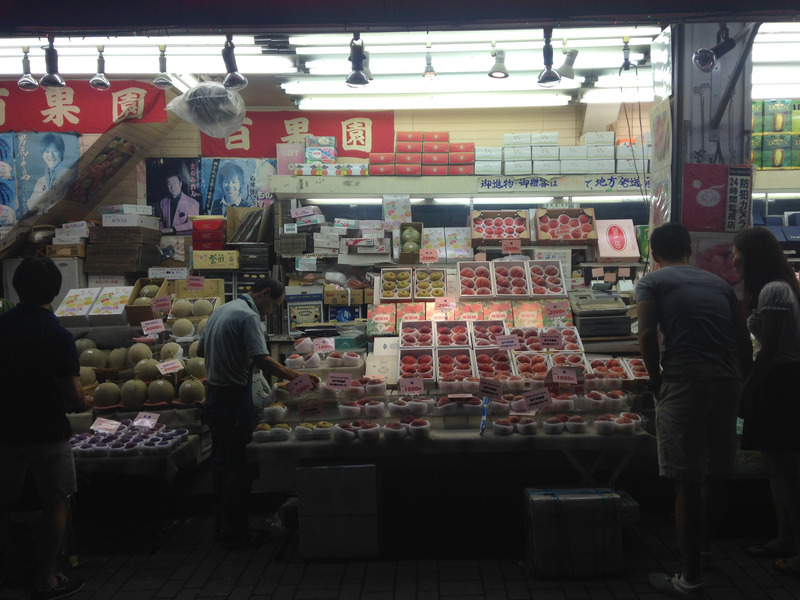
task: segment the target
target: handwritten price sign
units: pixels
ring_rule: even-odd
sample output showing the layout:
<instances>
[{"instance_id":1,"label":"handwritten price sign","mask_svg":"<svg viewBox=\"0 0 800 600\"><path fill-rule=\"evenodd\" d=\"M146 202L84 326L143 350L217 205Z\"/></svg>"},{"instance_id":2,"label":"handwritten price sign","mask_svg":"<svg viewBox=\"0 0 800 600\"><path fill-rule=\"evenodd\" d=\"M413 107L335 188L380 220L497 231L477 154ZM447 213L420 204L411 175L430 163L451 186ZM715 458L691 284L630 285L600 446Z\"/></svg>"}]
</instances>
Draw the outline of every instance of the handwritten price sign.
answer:
<instances>
[{"instance_id":1,"label":"handwritten price sign","mask_svg":"<svg viewBox=\"0 0 800 600\"><path fill-rule=\"evenodd\" d=\"M501 252L504 254L521 254L521 240L503 240L501 246Z\"/></svg>"},{"instance_id":2,"label":"handwritten price sign","mask_svg":"<svg viewBox=\"0 0 800 600\"><path fill-rule=\"evenodd\" d=\"M311 401L298 404L298 414L301 421L307 416L319 415L322 414L322 403L318 401Z\"/></svg>"},{"instance_id":3,"label":"handwritten price sign","mask_svg":"<svg viewBox=\"0 0 800 600\"><path fill-rule=\"evenodd\" d=\"M335 345L334 338L316 338L313 340L314 352L327 352L335 350Z\"/></svg>"},{"instance_id":4,"label":"handwritten price sign","mask_svg":"<svg viewBox=\"0 0 800 600\"><path fill-rule=\"evenodd\" d=\"M308 374L305 374L288 382L286 386L288 392L291 397L295 398L313 388L313 382Z\"/></svg>"},{"instance_id":5,"label":"handwritten price sign","mask_svg":"<svg viewBox=\"0 0 800 600\"><path fill-rule=\"evenodd\" d=\"M424 393L424 383L423 378L419 377L413 378L401 378L399 381L399 390L402 395L419 395Z\"/></svg>"},{"instance_id":6,"label":"handwritten price sign","mask_svg":"<svg viewBox=\"0 0 800 600\"><path fill-rule=\"evenodd\" d=\"M550 394L548 388L540 388L523 393L523 398L528 402L528 406L532 409L544 404L548 404L550 401Z\"/></svg>"},{"instance_id":7,"label":"handwritten price sign","mask_svg":"<svg viewBox=\"0 0 800 600\"><path fill-rule=\"evenodd\" d=\"M502 399L502 383L493 379L481 378L480 383L479 392L481 397L487 397L491 399Z\"/></svg>"},{"instance_id":8,"label":"handwritten price sign","mask_svg":"<svg viewBox=\"0 0 800 600\"><path fill-rule=\"evenodd\" d=\"M172 304L172 300L170 296L161 296L153 299L151 305L153 310L159 312L167 313L170 309Z\"/></svg>"},{"instance_id":9,"label":"handwritten price sign","mask_svg":"<svg viewBox=\"0 0 800 600\"><path fill-rule=\"evenodd\" d=\"M543 347L547 348L560 350L563 349L563 342L561 334L556 332L551 333L547 332L540 335L540 342Z\"/></svg>"},{"instance_id":10,"label":"handwritten price sign","mask_svg":"<svg viewBox=\"0 0 800 600\"><path fill-rule=\"evenodd\" d=\"M434 301L435 311L454 311L456 306L456 301L454 297L437 297Z\"/></svg>"},{"instance_id":11,"label":"handwritten price sign","mask_svg":"<svg viewBox=\"0 0 800 600\"><path fill-rule=\"evenodd\" d=\"M108 419L102 418L97 418L90 427L90 429L96 432L101 433L111 434L115 433L121 424L120 422Z\"/></svg>"},{"instance_id":12,"label":"handwritten price sign","mask_svg":"<svg viewBox=\"0 0 800 600\"><path fill-rule=\"evenodd\" d=\"M500 349L519 349L519 337L516 335L498 335L496 338Z\"/></svg>"},{"instance_id":13,"label":"handwritten price sign","mask_svg":"<svg viewBox=\"0 0 800 600\"><path fill-rule=\"evenodd\" d=\"M154 319L150 320L141 322L142 331L144 335L148 335L155 334L165 331L164 322L160 319Z\"/></svg>"},{"instance_id":14,"label":"handwritten price sign","mask_svg":"<svg viewBox=\"0 0 800 600\"><path fill-rule=\"evenodd\" d=\"M133 420L133 426L138 428L147 429L151 429L155 426L158 421L159 417L159 413L145 412L140 412Z\"/></svg>"},{"instance_id":15,"label":"handwritten price sign","mask_svg":"<svg viewBox=\"0 0 800 600\"><path fill-rule=\"evenodd\" d=\"M329 389L336 390L345 390L349 389L352 377L350 374L334 373L330 373L326 384Z\"/></svg>"},{"instance_id":16,"label":"handwritten price sign","mask_svg":"<svg viewBox=\"0 0 800 600\"><path fill-rule=\"evenodd\" d=\"M564 300L563 301L551 302L545 303L545 316L555 318L568 316L570 310L568 301Z\"/></svg>"},{"instance_id":17,"label":"handwritten price sign","mask_svg":"<svg viewBox=\"0 0 800 600\"><path fill-rule=\"evenodd\" d=\"M163 362L157 364L157 368L162 375L166 375L171 373L175 373L183 369L184 367L179 359L174 359Z\"/></svg>"},{"instance_id":18,"label":"handwritten price sign","mask_svg":"<svg viewBox=\"0 0 800 600\"><path fill-rule=\"evenodd\" d=\"M553 367L552 372L553 382L561 384L578 384L577 371L575 368L565 367Z\"/></svg>"},{"instance_id":19,"label":"handwritten price sign","mask_svg":"<svg viewBox=\"0 0 800 600\"><path fill-rule=\"evenodd\" d=\"M188 276L186 279L186 289L189 290L195 290L195 291L204 289L204 282L205 278L202 276Z\"/></svg>"},{"instance_id":20,"label":"handwritten price sign","mask_svg":"<svg viewBox=\"0 0 800 600\"><path fill-rule=\"evenodd\" d=\"M438 249L421 249L419 253L419 259L420 263L439 263L439 256Z\"/></svg>"}]
</instances>

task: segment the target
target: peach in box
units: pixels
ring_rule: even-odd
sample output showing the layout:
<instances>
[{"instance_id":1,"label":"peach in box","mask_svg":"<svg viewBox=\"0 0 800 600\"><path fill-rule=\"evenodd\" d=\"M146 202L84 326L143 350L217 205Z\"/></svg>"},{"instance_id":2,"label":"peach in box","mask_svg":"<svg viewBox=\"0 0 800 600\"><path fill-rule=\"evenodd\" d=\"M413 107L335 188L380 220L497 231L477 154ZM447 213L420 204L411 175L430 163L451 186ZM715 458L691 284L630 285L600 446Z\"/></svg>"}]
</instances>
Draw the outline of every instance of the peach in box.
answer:
<instances>
[{"instance_id":1,"label":"peach in box","mask_svg":"<svg viewBox=\"0 0 800 600\"><path fill-rule=\"evenodd\" d=\"M595 243L597 239L594 208L574 208L572 209L536 209L532 226L536 231L536 239L540 245L583 245Z\"/></svg>"},{"instance_id":2,"label":"peach in box","mask_svg":"<svg viewBox=\"0 0 800 600\"><path fill-rule=\"evenodd\" d=\"M528 212L524 210L517 211L509 210L496 211L484 210L472 210L470 218L470 223L472 242L473 246L490 245L501 245L503 240L514 239L520 240L524 243L530 241L531 237L528 219Z\"/></svg>"}]
</instances>

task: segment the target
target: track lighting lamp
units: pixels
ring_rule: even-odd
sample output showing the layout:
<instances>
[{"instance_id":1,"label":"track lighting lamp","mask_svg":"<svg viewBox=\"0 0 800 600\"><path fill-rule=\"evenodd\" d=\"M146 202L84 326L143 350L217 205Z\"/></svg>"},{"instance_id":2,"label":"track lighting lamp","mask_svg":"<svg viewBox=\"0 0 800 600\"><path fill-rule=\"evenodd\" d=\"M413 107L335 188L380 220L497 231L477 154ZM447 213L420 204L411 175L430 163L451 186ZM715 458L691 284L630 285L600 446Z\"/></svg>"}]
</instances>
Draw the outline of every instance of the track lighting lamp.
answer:
<instances>
[{"instance_id":1,"label":"track lighting lamp","mask_svg":"<svg viewBox=\"0 0 800 600\"><path fill-rule=\"evenodd\" d=\"M232 35L228 33L222 53L227 72L223 82L224 87L236 91L243 89L248 85L248 80L245 76L238 72L234 51L234 45L232 41Z\"/></svg>"},{"instance_id":2,"label":"track lighting lamp","mask_svg":"<svg viewBox=\"0 0 800 600\"><path fill-rule=\"evenodd\" d=\"M172 80L166 71L166 54L165 56L166 45L160 43L159 48L160 53L159 58L159 74L150 82L157 88L164 90L170 89L173 85Z\"/></svg>"},{"instance_id":3,"label":"track lighting lamp","mask_svg":"<svg viewBox=\"0 0 800 600\"><path fill-rule=\"evenodd\" d=\"M437 74L432 65L432 56L430 50L431 45L427 43L426 66L423 75L425 78L429 79L436 78Z\"/></svg>"},{"instance_id":4,"label":"track lighting lamp","mask_svg":"<svg viewBox=\"0 0 800 600\"><path fill-rule=\"evenodd\" d=\"M544 30L544 39L543 56L545 69L540 74L538 78L538 84L543 87L553 87L559 84L561 80L561 76L553 67L553 49L551 43L553 27L546 27Z\"/></svg>"},{"instance_id":5,"label":"track lighting lamp","mask_svg":"<svg viewBox=\"0 0 800 600\"><path fill-rule=\"evenodd\" d=\"M106 91L110 89L110 83L105 74L105 65L103 53L104 49L104 45L98 45L97 72L89 81L91 87L96 90L102 91Z\"/></svg>"},{"instance_id":6,"label":"track lighting lamp","mask_svg":"<svg viewBox=\"0 0 800 600\"><path fill-rule=\"evenodd\" d=\"M504 60L505 58L505 51L495 49L495 44L493 41L491 54L495 59L495 63L488 73L489 76L495 78L506 78L510 76L505 66Z\"/></svg>"},{"instance_id":7,"label":"track lighting lamp","mask_svg":"<svg viewBox=\"0 0 800 600\"><path fill-rule=\"evenodd\" d=\"M54 45L52 35L48 35L48 46L45 47L45 54L46 68L47 72L40 81L40 85L45 89L59 87L64 87L66 84L64 79L58 74L58 55Z\"/></svg>"},{"instance_id":8,"label":"track lighting lamp","mask_svg":"<svg viewBox=\"0 0 800 600\"><path fill-rule=\"evenodd\" d=\"M364 71L364 63L365 57L364 53L365 47L363 40L360 39L360 33L354 33L350 45L350 54L349 59L351 63L351 72L346 79L346 83L351 87L358 87L369 84L369 80Z\"/></svg>"},{"instance_id":9,"label":"track lighting lamp","mask_svg":"<svg viewBox=\"0 0 800 600\"><path fill-rule=\"evenodd\" d=\"M576 49L565 49L562 51L565 55L564 63L557 69L562 78L573 79L575 78L574 69L574 63L579 51Z\"/></svg>"},{"instance_id":10,"label":"track lighting lamp","mask_svg":"<svg viewBox=\"0 0 800 600\"><path fill-rule=\"evenodd\" d=\"M23 68L23 74L18 81L18 86L25 91L34 91L39 88L39 84L35 78L30 74L30 61L28 55L30 48L29 46L22 46L23 56L22 62Z\"/></svg>"},{"instance_id":11,"label":"track lighting lamp","mask_svg":"<svg viewBox=\"0 0 800 600\"><path fill-rule=\"evenodd\" d=\"M734 48L736 44L735 40L729 37L729 32L725 23L720 23L720 27L717 34L717 44L713 47L709 49L705 48L698 49L694 54L692 59L693 63L701 72L708 73L712 71L716 65L719 58Z\"/></svg>"},{"instance_id":12,"label":"track lighting lamp","mask_svg":"<svg viewBox=\"0 0 800 600\"><path fill-rule=\"evenodd\" d=\"M363 71L369 81L373 81L373 76L369 65L370 59L370 55L369 51L364 51L363 54L364 57L363 62Z\"/></svg>"},{"instance_id":13,"label":"track lighting lamp","mask_svg":"<svg viewBox=\"0 0 800 600\"><path fill-rule=\"evenodd\" d=\"M621 75L623 71L629 71L633 67L638 76L638 66L630 61L630 45L629 47L630 37L625 35L623 38L623 62L619 70L618 74Z\"/></svg>"}]
</instances>

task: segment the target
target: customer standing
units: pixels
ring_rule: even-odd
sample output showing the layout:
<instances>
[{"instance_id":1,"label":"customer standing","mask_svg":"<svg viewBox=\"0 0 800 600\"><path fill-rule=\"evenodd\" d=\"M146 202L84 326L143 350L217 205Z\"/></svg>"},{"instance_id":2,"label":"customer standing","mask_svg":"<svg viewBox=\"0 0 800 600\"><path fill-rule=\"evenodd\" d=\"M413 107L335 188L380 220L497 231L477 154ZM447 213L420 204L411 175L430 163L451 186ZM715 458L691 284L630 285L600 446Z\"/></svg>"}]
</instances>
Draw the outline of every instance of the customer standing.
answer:
<instances>
[{"instance_id":1,"label":"customer standing","mask_svg":"<svg viewBox=\"0 0 800 600\"><path fill-rule=\"evenodd\" d=\"M669 223L656 228L651 234L650 247L654 260L661 268L643 277L636 287L640 347L656 399L656 423L660 475L673 480L676 492L675 517L682 572L673 576L655 573L650 575L650 583L661 591L680 597L704 597L701 575L702 547L708 543L709 519L714 509L713 495L719 492L720 482L717 478L731 470L735 449L735 428L742 383L742 370L749 371L752 350L742 311L730 286L713 274L690 266L691 244L688 231L681 224Z\"/></svg>"},{"instance_id":2,"label":"customer standing","mask_svg":"<svg viewBox=\"0 0 800 600\"><path fill-rule=\"evenodd\" d=\"M734 265L743 278L746 308L751 312L746 323L756 340L757 353L753 368L745 384L740 414L744 418L742 449L762 451L770 469L770 484L778 525L777 538L748 549L750 555L777 558L775 569L800 578L800 461L800 440L796 428L800 418L800 393L797 388L797 374L800 370L800 286L794 271L773 234L765 228L753 228L739 233L734 239Z\"/></svg>"},{"instance_id":3,"label":"customer standing","mask_svg":"<svg viewBox=\"0 0 800 600\"><path fill-rule=\"evenodd\" d=\"M215 534L223 547L254 546L269 540L269 532L249 529L247 509L250 490L258 467L247 462L246 447L251 439L255 418L251 388L252 366L257 367L267 374L290 380L300 377L300 373L287 368L270 357L262 319L285 301L284 285L268 278L256 283L248 293L231 302L221 306L212 313L199 340L198 355L205 357L208 389L202 415L210 430L212 441L212 487L215 515ZM315 384L320 381L316 376L311 376Z\"/></svg>"},{"instance_id":4,"label":"customer standing","mask_svg":"<svg viewBox=\"0 0 800 600\"><path fill-rule=\"evenodd\" d=\"M13 283L21 302L12 310L0 316L0 379L4 385L0 400L0 521L13 500L22 493L26 475L30 475L36 485L42 507L42 534L36 574L35 588L31 595L33 600L68 597L83 587L83 581L69 579L61 573L60 561L68 515L68 497L76 491L76 475L70 444L71 428L65 411L81 412L90 408L80 385L78 354L72 335L62 327L49 308L61 286L62 274L50 258L39 257L24 259L13 275Z\"/></svg>"}]
</instances>

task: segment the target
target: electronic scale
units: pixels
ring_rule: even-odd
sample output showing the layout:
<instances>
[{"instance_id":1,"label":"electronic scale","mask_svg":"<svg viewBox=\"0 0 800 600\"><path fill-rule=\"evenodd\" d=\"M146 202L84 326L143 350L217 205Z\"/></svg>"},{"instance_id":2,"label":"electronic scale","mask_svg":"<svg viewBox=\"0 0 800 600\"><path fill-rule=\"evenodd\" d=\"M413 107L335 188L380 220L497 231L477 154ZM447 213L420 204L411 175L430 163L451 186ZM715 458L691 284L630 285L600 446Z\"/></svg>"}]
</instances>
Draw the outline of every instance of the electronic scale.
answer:
<instances>
[{"instance_id":1,"label":"electronic scale","mask_svg":"<svg viewBox=\"0 0 800 600\"><path fill-rule=\"evenodd\" d=\"M617 293L594 290L588 290L568 291L571 306L580 335L585 337L598 336L629 336L631 332L631 319L627 313L628 307Z\"/></svg>"}]
</instances>

